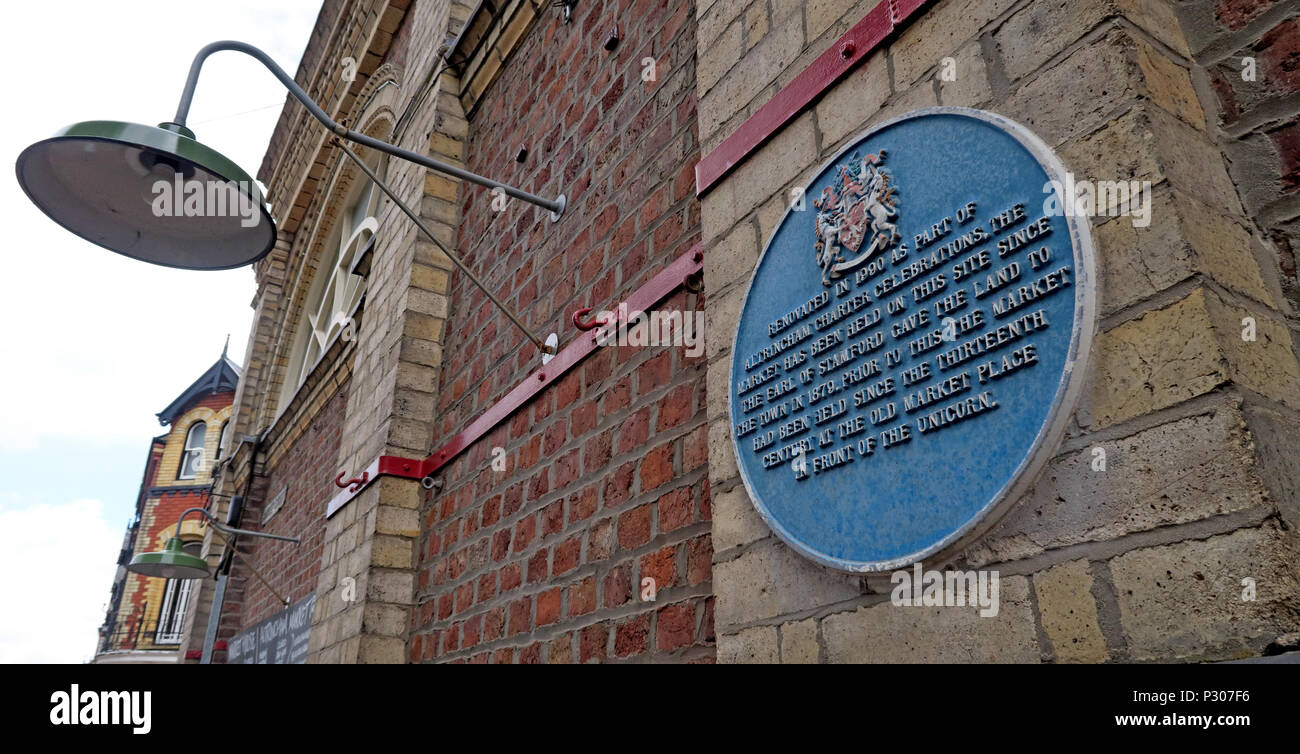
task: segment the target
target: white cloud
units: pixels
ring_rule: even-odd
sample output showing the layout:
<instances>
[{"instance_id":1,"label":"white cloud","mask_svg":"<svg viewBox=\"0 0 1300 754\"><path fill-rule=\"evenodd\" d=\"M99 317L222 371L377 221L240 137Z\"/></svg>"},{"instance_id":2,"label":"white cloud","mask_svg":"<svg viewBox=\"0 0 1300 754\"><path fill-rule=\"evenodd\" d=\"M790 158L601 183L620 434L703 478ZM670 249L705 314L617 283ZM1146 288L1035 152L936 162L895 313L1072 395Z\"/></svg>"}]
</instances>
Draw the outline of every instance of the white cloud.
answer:
<instances>
[{"instance_id":1,"label":"white cloud","mask_svg":"<svg viewBox=\"0 0 1300 754\"><path fill-rule=\"evenodd\" d=\"M7 506L22 499L13 493L0 493L0 500L6 501L0 509L0 663L79 663L88 661L94 653L98 627L102 624L125 528L105 520L101 501L79 500L61 505L39 505L11 508Z\"/></svg>"}]
</instances>

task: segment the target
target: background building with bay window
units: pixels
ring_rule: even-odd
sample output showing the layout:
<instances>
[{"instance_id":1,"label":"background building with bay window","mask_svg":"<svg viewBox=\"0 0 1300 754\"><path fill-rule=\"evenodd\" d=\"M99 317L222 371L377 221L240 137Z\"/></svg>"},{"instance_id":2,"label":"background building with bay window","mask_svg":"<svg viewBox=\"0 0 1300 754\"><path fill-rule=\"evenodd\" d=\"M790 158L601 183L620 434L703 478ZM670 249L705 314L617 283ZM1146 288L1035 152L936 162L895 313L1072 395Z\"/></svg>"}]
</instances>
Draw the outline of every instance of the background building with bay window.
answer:
<instances>
[{"instance_id":1,"label":"background building with bay window","mask_svg":"<svg viewBox=\"0 0 1300 754\"><path fill-rule=\"evenodd\" d=\"M128 524L93 662L177 662L194 580L154 578L127 572L124 567L136 553L158 551L171 537L179 535L188 551L198 555L202 548L203 532L196 517L187 518L177 533L177 520L182 511L190 507L206 508L210 504L211 470L220 459L240 369L224 354L156 416L167 431L151 441L132 521Z\"/></svg>"}]
</instances>

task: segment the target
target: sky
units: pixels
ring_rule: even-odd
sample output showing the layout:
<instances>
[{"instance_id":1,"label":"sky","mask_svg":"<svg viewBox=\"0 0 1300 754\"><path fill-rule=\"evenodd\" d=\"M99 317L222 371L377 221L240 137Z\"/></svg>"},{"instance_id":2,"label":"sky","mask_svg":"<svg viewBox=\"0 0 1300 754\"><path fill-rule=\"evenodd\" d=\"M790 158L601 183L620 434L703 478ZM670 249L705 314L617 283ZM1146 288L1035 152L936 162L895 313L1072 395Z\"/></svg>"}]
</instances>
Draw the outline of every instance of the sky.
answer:
<instances>
[{"instance_id":1,"label":"sky","mask_svg":"<svg viewBox=\"0 0 1300 754\"><path fill-rule=\"evenodd\" d=\"M228 334L230 358L243 364L256 285L250 267L220 272L190 272L149 265L99 248L61 229L26 199L11 170L0 183L0 221L5 229L0 364L0 662L80 663L90 660L107 603L125 528L131 519L150 439L164 431L154 416L219 357ZM294 74L321 4L316 0L227 0L220 3L78 0L60 3L16 3L5 6L9 60L21 61L21 73L11 77L0 124L0 153L11 166L24 147L78 121L103 119L155 124L172 119L194 53L208 42L231 38L258 46ZM285 90L259 63L236 52L220 52L206 61L187 123L198 138L255 176L285 99Z\"/></svg>"}]
</instances>

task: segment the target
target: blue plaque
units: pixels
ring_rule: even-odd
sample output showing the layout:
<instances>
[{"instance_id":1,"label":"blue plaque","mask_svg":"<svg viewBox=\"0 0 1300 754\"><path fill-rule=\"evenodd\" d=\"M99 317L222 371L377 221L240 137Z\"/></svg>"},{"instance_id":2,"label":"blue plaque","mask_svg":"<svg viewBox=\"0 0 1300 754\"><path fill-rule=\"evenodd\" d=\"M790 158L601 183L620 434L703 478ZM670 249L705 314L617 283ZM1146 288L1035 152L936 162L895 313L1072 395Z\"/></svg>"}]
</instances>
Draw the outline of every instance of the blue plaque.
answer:
<instances>
[{"instance_id":1,"label":"blue plaque","mask_svg":"<svg viewBox=\"0 0 1300 754\"><path fill-rule=\"evenodd\" d=\"M1095 323L1094 262L1087 218L1061 208L1074 182L1048 147L1025 128L996 114L963 108L927 108L874 126L831 159L793 202L762 253L750 283L735 335L730 379L730 420L741 477L761 517L792 548L823 565L855 572L891 570L923 559L951 557L990 527L1024 491L1059 443L1074 407Z\"/></svg>"}]
</instances>

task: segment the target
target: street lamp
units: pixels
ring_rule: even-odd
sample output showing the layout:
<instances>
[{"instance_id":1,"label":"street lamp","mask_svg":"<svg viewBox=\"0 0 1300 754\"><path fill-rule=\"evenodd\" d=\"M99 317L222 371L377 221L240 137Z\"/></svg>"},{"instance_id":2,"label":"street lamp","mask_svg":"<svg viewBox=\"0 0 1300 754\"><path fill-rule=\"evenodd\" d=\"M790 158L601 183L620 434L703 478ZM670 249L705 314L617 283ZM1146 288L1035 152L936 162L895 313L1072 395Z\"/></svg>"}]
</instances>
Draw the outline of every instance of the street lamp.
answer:
<instances>
[{"instance_id":1,"label":"street lamp","mask_svg":"<svg viewBox=\"0 0 1300 754\"><path fill-rule=\"evenodd\" d=\"M230 541L220 533L275 539L300 544L299 538L240 529L222 525L204 508L193 507L182 512L178 518L175 535L171 537L161 551L139 553L133 557L126 570L146 576L176 579L205 579L209 574L208 563L203 559L185 552L179 534L184 516L197 511L213 526L222 540L228 545ZM259 571L246 561L245 563L252 572L275 597L287 605L288 601L272 588ZM237 551L231 548L237 556Z\"/></svg>"},{"instance_id":2,"label":"street lamp","mask_svg":"<svg viewBox=\"0 0 1300 754\"><path fill-rule=\"evenodd\" d=\"M74 124L22 151L16 164L18 180L30 199L57 224L92 243L138 260L171 267L205 270L229 269L251 263L266 255L275 243L276 229L256 184L242 169L219 153L195 140L193 132L181 125L167 122L157 127L113 121L91 121ZM160 184L169 191L179 175L183 185L198 186L205 199L210 187L232 187L236 206L219 213L207 211L186 215L183 211L157 214L156 189ZM240 202L254 211L248 219L237 210Z\"/></svg>"},{"instance_id":3,"label":"street lamp","mask_svg":"<svg viewBox=\"0 0 1300 754\"><path fill-rule=\"evenodd\" d=\"M360 165L360 159L340 141L352 142L500 192L548 210L553 223L565 212L566 196L547 199L346 128L329 117L284 70L260 49L239 41L217 41L202 48L193 60L174 120L155 126L109 121L80 122L26 148L15 163L18 181L30 199L55 222L79 236L112 251L150 263L193 270L220 270L251 264L266 255L275 244L276 228L255 182L233 162L196 140L186 121L201 68L208 55L221 50L239 51L260 61L314 117L336 136L345 155ZM556 350L536 337L445 247L378 177L364 171L545 354ZM160 195L169 181L178 187L177 196L184 206L161 212ZM224 198L226 211L214 215L209 197ZM231 201L246 211L230 211ZM191 199L200 212L189 212Z\"/></svg>"}]
</instances>

